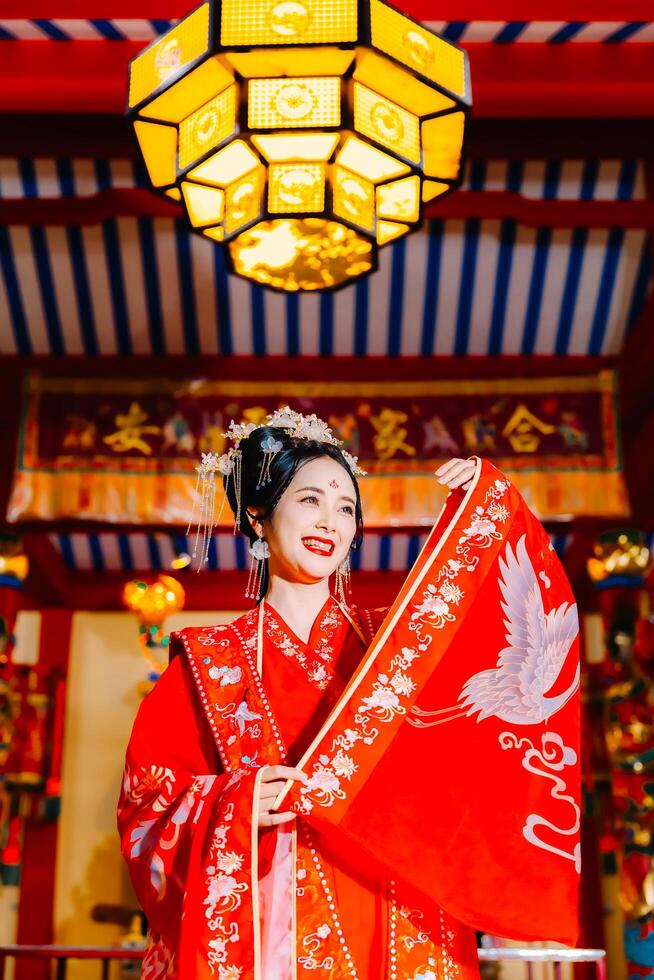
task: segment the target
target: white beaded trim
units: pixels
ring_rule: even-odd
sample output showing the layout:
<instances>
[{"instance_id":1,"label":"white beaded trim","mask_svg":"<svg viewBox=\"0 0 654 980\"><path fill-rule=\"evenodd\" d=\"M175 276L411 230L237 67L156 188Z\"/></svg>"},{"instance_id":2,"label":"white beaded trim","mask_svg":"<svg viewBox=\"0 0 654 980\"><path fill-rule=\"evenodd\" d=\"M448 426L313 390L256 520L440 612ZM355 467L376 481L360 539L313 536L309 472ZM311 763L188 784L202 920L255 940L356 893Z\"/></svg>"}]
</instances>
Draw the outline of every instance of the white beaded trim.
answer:
<instances>
[{"instance_id":1,"label":"white beaded trim","mask_svg":"<svg viewBox=\"0 0 654 980\"><path fill-rule=\"evenodd\" d=\"M389 879L388 886L389 935L388 939L389 963L389 980L396 980L397 974L397 905L395 897L395 882Z\"/></svg>"},{"instance_id":2,"label":"white beaded trim","mask_svg":"<svg viewBox=\"0 0 654 980\"><path fill-rule=\"evenodd\" d=\"M353 980L358 980L358 973L348 946L346 942L334 899L316 850L311 832L306 824L301 824L301 833L306 837L306 843L317 872L331 916L335 932L340 943L342 952Z\"/></svg>"},{"instance_id":3,"label":"white beaded trim","mask_svg":"<svg viewBox=\"0 0 654 980\"><path fill-rule=\"evenodd\" d=\"M203 682L196 664L195 659L185 636L185 630L183 630L173 635L178 637L182 642L187 654L187 660L190 666L198 692L218 750L223 765L226 771L234 771L229 762L227 753L222 741L212 713L209 709L209 704Z\"/></svg>"},{"instance_id":4,"label":"white beaded trim","mask_svg":"<svg viewBox=\"0 0 654 980\"><path fill-rule=\"evenodd\" d=\"M260 698L265 710L280 752L284 762L288 762L287 755L287 750L280 733L276 721L265 692L262 679L252 659L241 634L238 628L233 622L231 626L241 645L242 651L249 667Z\"/></svg>"}]
</instances>

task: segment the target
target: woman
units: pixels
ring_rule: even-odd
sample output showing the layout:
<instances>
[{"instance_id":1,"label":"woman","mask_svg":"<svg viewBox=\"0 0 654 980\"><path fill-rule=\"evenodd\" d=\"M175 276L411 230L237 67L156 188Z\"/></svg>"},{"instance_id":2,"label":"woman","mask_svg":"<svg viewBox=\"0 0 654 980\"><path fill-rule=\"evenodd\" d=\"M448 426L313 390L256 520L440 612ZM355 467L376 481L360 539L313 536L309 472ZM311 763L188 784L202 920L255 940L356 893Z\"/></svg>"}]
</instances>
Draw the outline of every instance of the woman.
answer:
<instances>
[{"instance_id":1,"label":"woman","mask_svg":"<svg viewBox=\"0 0 654 980\"><path fill-rule=\"evenodd\" d=\"M182 632L171 637L171 664L140 707L129 746L119 809L119 831L135 889L150 924L150 942L142 977L187 980L213 976L226 980L289 980L315 973L330 980L429 980L477 976L474 932L405 883L396 883L378 861L367 862L340 836L314 826L306 807L277 807L281 791L307 785L307 774L295 764L307 753L383 622L386 610L361 610L344 602L350 552L360 545L363 527L356 461L342 450L323 422L284 411L269 417L270 425L231 427L236 447L219 460L205 456L201 476L205 482L204 511L207 523L213 524L211 476L219 469L238 528L251 543L252 564L248 591L259 603L229 625ZM467 489L475 472L476 461L453 459L435 473L440 483L452 490Z\"/></svg>"}]
</instances>

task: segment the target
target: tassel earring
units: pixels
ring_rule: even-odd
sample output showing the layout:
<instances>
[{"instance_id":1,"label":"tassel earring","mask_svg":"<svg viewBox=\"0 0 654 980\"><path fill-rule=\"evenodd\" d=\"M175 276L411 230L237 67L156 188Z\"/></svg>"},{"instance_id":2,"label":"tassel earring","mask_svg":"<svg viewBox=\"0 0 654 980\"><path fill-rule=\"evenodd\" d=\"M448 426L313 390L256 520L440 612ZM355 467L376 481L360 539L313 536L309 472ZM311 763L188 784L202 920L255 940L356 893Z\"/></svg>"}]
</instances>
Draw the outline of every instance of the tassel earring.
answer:
<instances>
[{"instance_id":1,"label":"tassel earring","mask_svg":"<svg viewBox=\"0 0 654 980\"><path fill-rule=\"evenodd\" d=\"M338 567L336 571L335 590L337 599L344 605L346 604L346 594L349 595L351 591L350 586L350 559L349 554Z\"/></svg>"},{"instance_id":2,"label":"tassel earring","mask_svg":"<svg viewBox=\"0 0 654 980\"><path fill-rule=\"evenodd\" d=\"M252 545L249 550L251 557L249 576L245 594L245 597L258 600L260 593L263 579L264 563L270 556L270 552L268 544L263 538L258 538Z\"/></svg>"}]
</instances>

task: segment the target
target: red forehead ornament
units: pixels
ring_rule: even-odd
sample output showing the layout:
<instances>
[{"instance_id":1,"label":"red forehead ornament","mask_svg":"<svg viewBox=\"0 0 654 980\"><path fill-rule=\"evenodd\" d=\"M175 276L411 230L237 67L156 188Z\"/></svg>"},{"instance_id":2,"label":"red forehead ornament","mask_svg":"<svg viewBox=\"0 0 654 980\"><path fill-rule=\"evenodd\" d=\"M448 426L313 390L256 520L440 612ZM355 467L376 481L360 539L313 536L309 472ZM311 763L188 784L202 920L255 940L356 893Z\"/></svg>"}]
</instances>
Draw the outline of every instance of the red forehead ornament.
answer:
<instances>
[{"instance_id":1,"label":"red forehead ornament","mask_svg":"<svg viewBox=\"0 0 654 980\"><path fill-rule=\"evenodd\" d=\"M329 485L334 488L338 488L340 486L334 478L332 481L330 481Z\"/></svg>"}]
</instances>

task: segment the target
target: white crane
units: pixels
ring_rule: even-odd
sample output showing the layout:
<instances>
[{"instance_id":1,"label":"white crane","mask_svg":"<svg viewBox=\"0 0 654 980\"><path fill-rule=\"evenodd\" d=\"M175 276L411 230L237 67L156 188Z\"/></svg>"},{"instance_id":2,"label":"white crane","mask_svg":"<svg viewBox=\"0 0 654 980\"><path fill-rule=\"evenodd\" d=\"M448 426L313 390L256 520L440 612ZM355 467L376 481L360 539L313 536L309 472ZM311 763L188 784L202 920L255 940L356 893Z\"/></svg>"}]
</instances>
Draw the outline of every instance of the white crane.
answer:
<instances>
[{"instance_id":1,"label":"white crane","mask_svg":"<svg viewBox=\"0 0 654 980\"><path fill-rule=\"evenodd\" d=\"M504 558L499 559L500 575L501 607L505 615L507 645L500 651L496 667L478 672L464 683L457 705L429 712L414 707L408 720L414 727L425 728L477 713L477 722L494 716L511 724L532 725L546 721L562 708L579 686L580 670L578 663L573 681L564 692L555 697L547 696L561 674L569 652L578 633L577 606L566 602L545 614L540 584L526 549L526 536L522 535L514 551L508 543Z\"/></svg>"}]
</instances>

